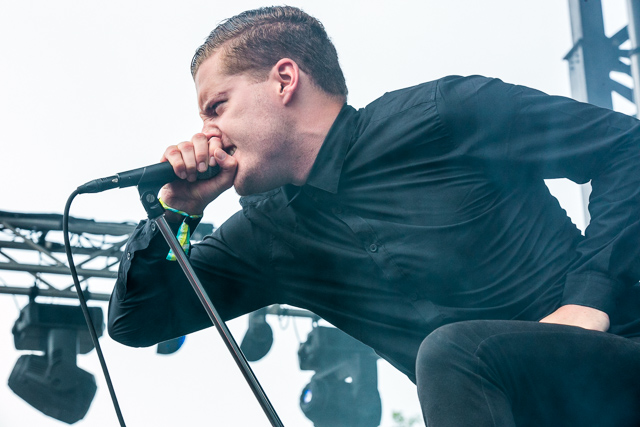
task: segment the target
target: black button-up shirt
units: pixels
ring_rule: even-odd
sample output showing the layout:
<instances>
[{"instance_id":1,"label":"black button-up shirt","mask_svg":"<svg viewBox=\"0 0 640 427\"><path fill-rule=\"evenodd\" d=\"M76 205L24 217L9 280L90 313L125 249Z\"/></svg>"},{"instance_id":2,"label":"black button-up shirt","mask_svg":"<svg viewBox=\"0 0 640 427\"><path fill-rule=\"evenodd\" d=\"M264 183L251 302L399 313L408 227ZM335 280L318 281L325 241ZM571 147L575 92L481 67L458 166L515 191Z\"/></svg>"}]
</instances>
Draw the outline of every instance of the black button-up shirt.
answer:
<instances>
[{"instance_id":1,"label":"black button-up shirt","mask_svg":"<svg viewBox=\"0 0 640 427\"><path fill-rule=\"evenodd\" d=\"M414 380L415 353L425 336L442 324L471 319L515 319L537 321L564 304L579 304L604 310L612 317L612 332L629 335L639 329L633 322L640 312L640 300L634 300L640 273L640 133L636 119L562 97L554 97L523 87L478 77L452 77L389 93L359 111L345 104L323 144L305 186L287 186L241 200L242 209L192 250L190 259L222 317L229 319L271 303L285 303L309 309L368 345ZM130 345L148 345L208 326L209 321L176 264L164 260L167 248L155 229L143 221L129 243L110 306L109 327L112 338ZM584 238L546 187L544 179L563 177L582 183L592 180L591 223Z\"/></svg>"}]
</instances>

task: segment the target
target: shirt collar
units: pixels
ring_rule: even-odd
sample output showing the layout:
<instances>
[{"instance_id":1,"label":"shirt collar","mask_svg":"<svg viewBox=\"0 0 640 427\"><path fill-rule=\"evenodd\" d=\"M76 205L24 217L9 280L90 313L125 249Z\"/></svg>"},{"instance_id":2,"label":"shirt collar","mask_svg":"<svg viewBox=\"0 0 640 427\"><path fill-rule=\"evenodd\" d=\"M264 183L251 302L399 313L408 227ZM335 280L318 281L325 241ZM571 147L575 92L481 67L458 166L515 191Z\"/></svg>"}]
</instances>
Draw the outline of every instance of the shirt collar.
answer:
<instances>
[{"instance_id":1,"label":"shirt collar","mask_svg":"<svg viewBox=\"0 0 640 427\"><path fill-rule=\"evenodd\" d=\"M354 132L356 127L357 111L352 107L345 103L329 131L319 151L308 178L305 184L334 194L337 193L340 177L344 161Z\"/></svg>"}]
</instances>

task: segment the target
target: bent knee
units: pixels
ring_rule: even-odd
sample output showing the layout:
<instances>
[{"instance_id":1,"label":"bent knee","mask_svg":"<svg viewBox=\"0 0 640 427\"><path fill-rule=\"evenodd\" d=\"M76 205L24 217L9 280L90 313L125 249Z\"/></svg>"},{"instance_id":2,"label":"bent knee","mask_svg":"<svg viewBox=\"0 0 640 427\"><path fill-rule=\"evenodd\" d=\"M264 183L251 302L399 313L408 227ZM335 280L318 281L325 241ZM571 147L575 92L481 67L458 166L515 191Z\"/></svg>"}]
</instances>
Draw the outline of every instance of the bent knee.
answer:
<instances>
[{"instance_id":1,"label":"bent knee","mask_svg":"<svg viewBox=\"0 0 640 427\"><path fill-rule=\"evenodd\" d=\"M477 326L475 321L462 322L449 324L439 327L431 333L424 339L419 348L416 360L416 376L418 380L421 377L428 376L435 370L439 371L451 367L459 367L465 363L475 363L475 352L480 342L482 341L482 337L476 333Z\"/></svg>"},{"instance_id":2,"label":"bent knee","mask_svg":"<svg viewBox=\"0 0 640 427\"><path fill-rule=\"evenodd\" d=\"M430 362L437 361L444 358L446 360L451 354L455 352L457 345L456 341L458 336L456 324L455 323L442 326L430 333L422 342L419 348L417 358L418 362Z\"/></svg>"}]
</instances>

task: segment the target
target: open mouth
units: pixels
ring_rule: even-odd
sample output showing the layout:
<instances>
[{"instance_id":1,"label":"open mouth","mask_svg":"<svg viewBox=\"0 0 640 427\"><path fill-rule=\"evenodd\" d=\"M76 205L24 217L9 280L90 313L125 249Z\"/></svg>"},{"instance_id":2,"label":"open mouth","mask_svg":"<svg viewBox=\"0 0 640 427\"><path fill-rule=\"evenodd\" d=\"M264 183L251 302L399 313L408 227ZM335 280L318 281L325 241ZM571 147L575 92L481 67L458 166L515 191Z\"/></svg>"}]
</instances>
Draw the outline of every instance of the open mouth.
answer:
<instances>
[{"instance_id":1,"label":"open mouth","mask_svg":"<svg viewBox=\"0 0 640 427\"><path fill-rule=\"evenodd\" d=\"M224 149L225 152L230 155L233 156L233 155L236 151L237 147L232 145Z\"/></svg>"}]
</instances>

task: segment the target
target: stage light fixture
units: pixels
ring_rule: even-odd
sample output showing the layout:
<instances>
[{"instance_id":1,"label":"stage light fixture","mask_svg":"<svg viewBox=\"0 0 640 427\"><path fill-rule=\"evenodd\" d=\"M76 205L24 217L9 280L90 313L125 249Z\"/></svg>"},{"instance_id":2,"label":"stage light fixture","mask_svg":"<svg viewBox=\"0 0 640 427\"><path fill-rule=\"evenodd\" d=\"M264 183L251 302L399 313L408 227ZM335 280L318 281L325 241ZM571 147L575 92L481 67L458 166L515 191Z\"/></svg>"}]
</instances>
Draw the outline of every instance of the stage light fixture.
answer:
<instances>
[{"instance_id":1,"label":"stage light fixture","mask_svg":"<svg viewBox=\"0 0 640 427\"><path fill-rule=\"evenodd\" d=\"M245 356L248 361L253 362L261 359L269 352L273 343L273 332L270 326L266 321L267 307L249 313L249 326L242 340L240 347Z\"/></svg>"},{"instance_id":2,"label":"stage light fixture","mask_svg":"<svg viewBox=\"0 0 640 427\"><path fill-rule=\"evenodd\" d=\"M97 389L94 376L75 365L77 353L85 354L94 348L80 307L63 305L41 304L31 301L21 311L18 319L12 329L16 350L43 351L44 355L30 354L20 356L9 378L9 387L21 398L44 414L69 424L73 424L85 416L95 395ZM90 313L99 337L104 331L103 314L101 308L89 307Z\"/></svg>"},{"instance_id":3,"label":"stage light fixture","mask_svg":"<svg viewBox=\"0 0 640 427\"><path fill-rule=\"evenodd\" d=\"M165 355L169 355L174 353L178 351L182 346L186 340L186 336L181 336L176 338L161 342L157 344L156 351L157 354Z\"/></svg>"},{"instance_id":4,"label":"stage light fixture","mask_svg":"<svg viewBox=\"0 0 640 427\"><path fill-rule=\"evenodd\" d=\"M359 342L336 328L315 327L309 334L306 342L301 344L298 353L301 370L311 370L315 371L309 383L303 390L300 397L300 407L307 418L314 422L314 427L377 427L381 419L381 401L377 386L377 356L372 349Z\"/></svg>"}]
</instances>

